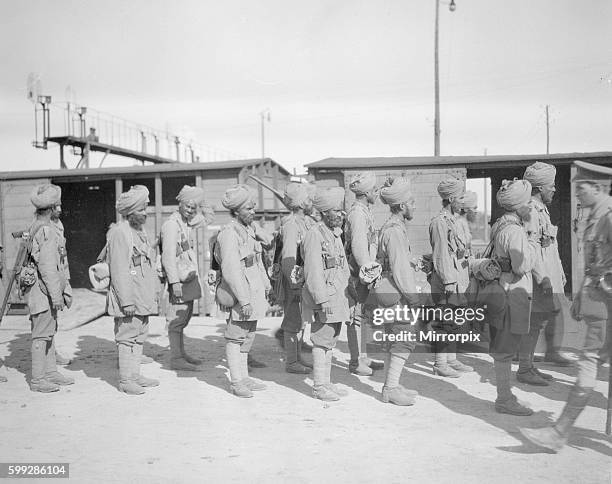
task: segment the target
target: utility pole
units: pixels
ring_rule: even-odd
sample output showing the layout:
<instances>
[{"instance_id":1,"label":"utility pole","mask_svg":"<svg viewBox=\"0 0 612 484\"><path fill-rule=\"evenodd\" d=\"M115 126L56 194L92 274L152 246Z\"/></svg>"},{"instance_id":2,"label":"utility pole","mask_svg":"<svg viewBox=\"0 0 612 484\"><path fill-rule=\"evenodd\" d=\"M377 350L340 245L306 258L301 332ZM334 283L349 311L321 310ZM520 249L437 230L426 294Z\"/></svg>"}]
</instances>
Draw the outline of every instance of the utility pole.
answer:
<instances>
[{"instance_id":1,"label":"utility pole","mask_svg":"<svg viewBox=\"0 0 612 484\"><path fill-rule=\"evenodd\" d=\"M434 51L434 90L435 98L434 121L434 156L440 156L440 116L439 71L439 10L440 0L436 0L435 17L435 28ZM452 13L456 9L455 0L450 0L449 9Z\"/></svg>"},{"instance_id":2,"label":"utility pole","mask_svg":"<svg viewBox=\"0 0 612 484\"><path fill-rule=\"evenodd\" d=\"M545 109L546 113L546 154L549 154L549 105L546 105Z\"/></svg>"},{"instance_id":3,"label":"utility pole","mask_svg":"<svg viewBox=\"0 0 612 484\"><path fill-rule=\"evenodd\" d=\"M266 120L270 123L270 111L267 107L266 109L261 112L260 112L261 134L261 159L264 160L265 158L265 136L264 123Z\"/></svg>"}]
</instances>

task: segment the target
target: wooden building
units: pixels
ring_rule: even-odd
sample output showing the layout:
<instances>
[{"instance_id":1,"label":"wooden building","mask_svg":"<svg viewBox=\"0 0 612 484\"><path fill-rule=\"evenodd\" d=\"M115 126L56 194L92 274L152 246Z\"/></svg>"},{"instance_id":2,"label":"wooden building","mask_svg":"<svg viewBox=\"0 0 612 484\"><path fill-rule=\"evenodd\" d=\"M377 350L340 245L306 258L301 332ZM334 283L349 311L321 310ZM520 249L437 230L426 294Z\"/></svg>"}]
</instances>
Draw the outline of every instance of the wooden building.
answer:
<instances>
[{"instance_id":1,"label":"wooden building","mask_svg":"<svg viewBox=\"0 0 612 484\"><path fill-rule=\"evenodd\" d=\"M370 158L329 158L306 165L310 177L319 185L346 187L351 176L358 171L374 170L380 183L390 176L405 176L412 180L417 203L417 212L414 220L410 223L412 251L417 255L431 252L428 230L430 219L441 210L441 202L436 189L438 182L450 174L465 179L489 178L491 182L491 222L496 220L501 211L495 202L495 195L504 179L522 178L525 168L537 161L548 162L557 168L556 185L557 191L550 209L552 222L559 227L558 237L560 252L568 282L565 291L570 292L578 287L583 275L583 261L580 244L582 224L587 215L578 209L574 193L574 187L570 181L575 169L572 164L575 159L612 167L612 151L591 153L569 153L545 155L462 156ZM389 214L388 208L379 201L373 209L378 226L382 225ZM353 199L353 194L347 190L346 201L348 207Z\"/></svg>"},{"instance_id":2,"label":"wooden building","mask_svg":"<svg viewBox=\"0 0 612 484\"><path fill-rule=\"evenodd\" d=\"M231 161L200 163L179 163L144 166L5 172L0 173L0 242L4 248L2 259L5 275L13 266L18 247L18 241L14 240L11 233L29 228L33 218L34 208L30 201L30 195L35 186L44 183L53 183L62 187L62 220L65 227L73 287L90 287L87 268L94 263L99 252L105 243L105 235L110 224L118 220L120 216L114 209L118 195L137 183L149 188L150 196L146 229L151 238L159 233L163 222L178 206L175 198L183 185L195 185L204 188L206 200L215 208L216 216L213 225L196 231L195 239L202 281L206 281L210 258L208 239L229 220L229 213L221 206L221 198L227 188L238 183L246 183L254 187L258 194L257 218L260 223L272 230L278 225L280 216L288 212L274 195L247 177L252 174L257 176L272 186L282 191L290 176L289 172L271 159L249 159ZM205 296L199 303L200 313L210 313L215 302L205 289ZM15 304L21 303L15 291L10 301Z\"/></svg>"}]
</instances>

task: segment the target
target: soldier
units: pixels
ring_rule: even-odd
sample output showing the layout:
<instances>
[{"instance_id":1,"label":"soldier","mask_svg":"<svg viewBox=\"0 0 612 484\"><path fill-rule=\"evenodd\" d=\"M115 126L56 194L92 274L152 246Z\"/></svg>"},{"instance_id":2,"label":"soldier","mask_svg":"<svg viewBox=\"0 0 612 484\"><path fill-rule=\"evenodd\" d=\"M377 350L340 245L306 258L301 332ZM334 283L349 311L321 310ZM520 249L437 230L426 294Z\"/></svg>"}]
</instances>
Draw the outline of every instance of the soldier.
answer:
<instances>
[{"instance_id":1,"label":"soldier","mask_svg":"<svg viewBox=\"0 0 612 484\"><path fill-rule=\"evenodd\" d=\"M63 224L60 219L62 213L62 209L60 204L53 207L51 215L51 225L56 229L60 245L61 261L64 267L64 272L67 279L67 284L65 292L70 297L72 298L72 289L70 285L70 273L67 255L65 233ZM56 363L63 366L69 365L71 363L70 359L65 357L58 352L56 347Z\"/></svg>"},{"instance_id":2,"label":"soldier","mask_svg":"<svg viewBox=\"0 0 612 484\"><path fill-rule=\"evenodd\" d=\"M612 347L612 293L610 289L612 266L612 199L609 194L612 169L576 160L577 172L572 180L576 185L576 196L581 206L590 209L583 237L584 243L585 276L581 287L572 304L571 313L576 320L584 320L587 327L584 345L577 364L578 372L576 381L570 392L565 406L554 426L539 429L520 428L521 433L533 443L556 452L563 448L577 419L586 406L595 386L599 356L599 351L603 349L609 352Z\"/></svg>"},{"instance_id":3,"label":"soldier","mask_svg":"<svg viewBox=\"0 0 612 484\"><path fill-rule=\"evenodd\" d=\"M368 288L359 281L359 272L361 267L370 265L376 260L377 248L377 235L371 210L371 206L376 202L379 192L376 186L376 176L374 172L368 171L355 174L350 181L349 188L354 193L356 198L347 215L345 226L345 247L351 275L349 282L349 305L351 313L351 319L347 324L347 338L350 355L349 372L364 376L372 375L373 370L379 370L384 367L383 363L369 359L362 347L363 335L366 329L367 314L364 305L368 295Z\"/></svg>"},{"instance_id":4,"label":"soldier","mask_svg":"<svg viewBox=\"0 0 612 484\"><path fill-rule=\"evenodd\" d=\"M158 313L156 263L155 251L150 245L144 226L146 219L146 210L149 200L149 193L146 187L139 185L131 187L129 191L121 194L116 204L116 210L124 217L122 221L112 226L107 236L108 244L107 253L110 275L110 282L106 304L108 314L114 317L114 333L118 350L119 368L119 390L127 394L136 395L146 393L144 388L160 385L158 380L146 378L140 374L140 368L143 346L148 334L149 316Z\"/></svg>"},{"instance_id":5,"label":"soldier","mask_svg":"<svg viewBox=\"0 0 612 484\"><path fill-rule=\"evenodd\" d=\"M464 194L465 189L463 180L451 177L440 182L437 189L442 201L442 211L432 219L429 228L430 243L432 247L433 271L430 280L432 297L435 304L455 305L462 304L462 299L458 296L464 294L468 284L467 269L463 267L462 262L465 256L465 250L458 238L456 220L459 213L458 199ZM446 377L456 378L460 376L460 372L471 372L473 368L460 362L456 356L456 343L442 343L436 342L434 345L435 361L433 369L434 374ZM444 327L436 323L435 326L438 333L445 331Z\"/></svg>"},{"instance_id":6,"label":"soldier","mask_svg":"<svg viewBox=\"0 0 612 484\"><path fill-rule=\"evenodd\" d=\"M313 201L315 208L320 212L322 220L307 232L302 243L302 252L304 259L304 286L302 290L302 316L304 320L311 321L311 340L313 344L313 396L324 401L336 401L342 396L348 395L346 391L331 383L331 371L333 351L341 330L342 323L348 321L350 317L347 289L350 274L341 238L343 218L344 189L337 187L318 190Z\"/></svg>"},{"instance_id":7,"label":"soldier","mask_svg":"<svg viewBox=\"0 0 612 484\"><path fill-rule=\"evenodd\" d=\"M201 286L199 282L199 276L196 253L192 245L192 230L191 223L197 215L198 208L204 197L202 188L185 185L180 191L176 198L179 203L178 209L162 224L161 233L162 266L167 280L169 296L169 306L166 316L171 355L170 366L173 370L197 371L197 365L201 364L202 360L189 356L185 350L183 333L193 314L194 300L201 298ZM188 294L183 294L183 286L188 284L193 287L195 282L200 291L190 289Z\"/></svg>"},{"instance_id":8,"label":"soldier","mask_svg":"<svg viewBox=\"0 0 612 484\"><path fill-rule=\"evenodd\" d=\"M506 211L495 223L492 228L492 257L498 261L502 270L499 282L506 294L505 309L500 318L489 321L491 338L490 353L494 360L497 390L496 412L522 416L532 415L532 410L521 404L512 393L510 384L512 358L518 349L521 336L528 333L530 328L531 297L532 293L532 271L534 266L536 243L533 238L529 239L523 225L523 218L528 212L528 205L531 195L531 184L525 180L504 181L496 196L498 204Z\"/></svg>"},{"instance_id":9,"label":"soldier","mask_svg":"<svg viewBox=\"0 0 612 484\"><path fill-rule=\"evenodd\" d=\"M383 187L380 193L382 201L390 207L391 216L385 223L380 231L377 259L382 262L383 278L386 272L401 295L400 305L417 306L421 303L417 293L414 269L410 263L412 257L406 224L406 221L412 220L415 209L415 200L411 193L409 181L397 179L389 186ZM382 392L382 402L400 405L413 405L418 392L406 389L399 383L402 370L410 354L414 350L416 343L411 341L396 341L388 343L388 351L385 362L385 380ZM400 334L414 333L416 326L409 321L396 320L385 324L385 333Z\"/></svg>"},{"instance_id":10,"label":"soldier","mask_svg":"<svg viewBox=\"0 0 612 484\"><path fill-rule=\"evenodd\" d=\"M58 391L60 385L69 385L74 383L73 379L65 376L57 371L54 338L57 331L57 312L71 305L71 293L68 282L67 266L62 258L61 245L57 232L51 225L51 215L55 207L61 203L61 188L55 185L47 184L36 187L31 196L31 202L36 208L36 218L29 230L32 238L32 249L29 261L35 265L37 274L33 284L24 289L26 300L29 308L32 333L32 377L30 386L31 390L46 393Z\"/></svg>"},{"instance_id":11,"label":"soldier","mask_svg":"<svg viewBox=\"0 0 612 484\"><path fill-rule=\"evenodd\" d=\"M226 346L226 355L230 374L232 394L242 398L249 398L253 396L252 391L264 390L266 386L248 376L248 355L253 344L258 319L265 317L267 306L266 293L271 287L263 264L261 243L257 238L253 224L255 209L255 202L253 194L247 185L240 184L227 189L222 199L223 206L230 211L231 221L218 233L215 256L220 265L222 281L217 291L217 300L226 318L227 324L225 332ZM220 288L226 288L231 302L218 300Z\"/></svg>"},{"instance_id":12,"label":"soldier","mask_svg":"<svg viewBox=\"0 0 612 484\"><path fill-rule=\"evenodd\" d=\"M299 248L306 233L314 226L314 222L307 215L312 210L312 201L309 196L306 185L301 183L288 183L285 189L284 202L291 213L282 220L281 233L282 240L281 261L281 278L278 302L283 304L284 315L281 327L284 343L286 371L290 373L307 374L312 371L312 365L303 360L301 353L301 341L303 325L301 314L301 293L303 282L295 280L295 268L303 264Z\"/></svg>"}]
</instances>

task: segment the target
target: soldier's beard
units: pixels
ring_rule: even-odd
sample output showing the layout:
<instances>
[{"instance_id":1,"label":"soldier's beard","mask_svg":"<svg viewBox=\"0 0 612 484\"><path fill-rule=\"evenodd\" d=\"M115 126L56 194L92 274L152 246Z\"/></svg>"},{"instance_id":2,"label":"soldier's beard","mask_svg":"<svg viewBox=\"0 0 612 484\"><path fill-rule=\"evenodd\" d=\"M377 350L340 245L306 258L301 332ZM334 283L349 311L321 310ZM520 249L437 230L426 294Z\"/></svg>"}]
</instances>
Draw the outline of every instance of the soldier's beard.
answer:
<instances>
[{"instance_id":1,"label":"soldier's beard","mask_svg":"<svg viewBox=\"0 0 612 484\"><path fill-rule=\"evenodd\" d=\"M326 214L322 216L325 223L328 227L332 229L341 227L343 223L343 216L341 215L336 215L334 216Z\"/></svg>"}]
</instances>

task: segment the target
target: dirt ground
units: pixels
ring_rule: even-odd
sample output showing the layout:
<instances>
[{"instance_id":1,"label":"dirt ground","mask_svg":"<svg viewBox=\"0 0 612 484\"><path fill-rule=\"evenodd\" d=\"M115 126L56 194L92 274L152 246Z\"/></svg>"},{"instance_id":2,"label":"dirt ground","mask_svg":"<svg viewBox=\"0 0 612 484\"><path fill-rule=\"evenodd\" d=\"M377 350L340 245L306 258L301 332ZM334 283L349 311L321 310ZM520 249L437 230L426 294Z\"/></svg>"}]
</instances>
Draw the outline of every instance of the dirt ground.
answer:
<instances>
[{"instance_id":1,"label":"dirt ground","mask_svg":"<svg viewBox=\"0 0 612 484\"><path fill-rule=\"evenodd\" d=\"M25 316L10 316L0 325L0 356L5 360L8 383L0 384L1 462L70 462L70 478L75 482L289 482L293 483L324 482L470 482L507 483L555 482L604 483L611 482L612 443L604 434L607 371L601 370L596 390L567 447L559 454L549 454L526 443L518 432L517 425L541 427L560 413L576 370L540 365L555 376L552 386L541 388L517 384L516 394L536 411L532 417L515 417L494 413L493 367L488 356L465 354L462 359L476 368L476 372L451 380L432 375L430 355L416 354L404 371L401 383L421 393L413 407L399 407L379 401L383 375L377 371L373 377L357 377L347 372L348 353L344 330L335 355L332 379L351 391L348 397L328 405L311 397L311 378L285 373L281 350L272 334L280 323L279 317L261 320L253 354L268 366L251 372L269 386L251 399L238 399L228 392L221 321L209 318L194 318L185 333L188 351L206 360L200 373L171 371L163 318L153 318L145 351L155 362L141 367L144 375L160 379L161 385L140 396L127 396L116 391L117 372L112 318L106 317L69 331L59 331L57 338L58 351L75 359L64 371L77 382L53 394L32 393L29 389L29 324Z\"/></svg>"}]
</instances>

